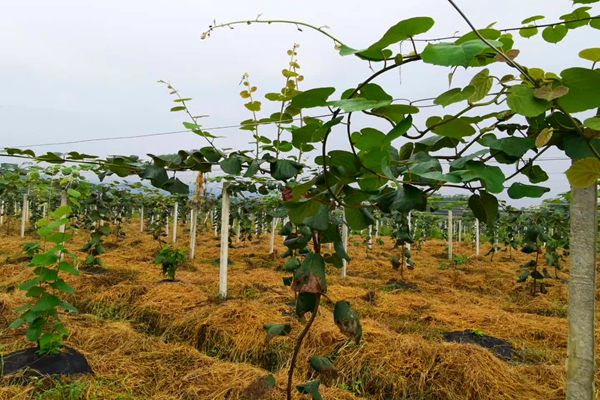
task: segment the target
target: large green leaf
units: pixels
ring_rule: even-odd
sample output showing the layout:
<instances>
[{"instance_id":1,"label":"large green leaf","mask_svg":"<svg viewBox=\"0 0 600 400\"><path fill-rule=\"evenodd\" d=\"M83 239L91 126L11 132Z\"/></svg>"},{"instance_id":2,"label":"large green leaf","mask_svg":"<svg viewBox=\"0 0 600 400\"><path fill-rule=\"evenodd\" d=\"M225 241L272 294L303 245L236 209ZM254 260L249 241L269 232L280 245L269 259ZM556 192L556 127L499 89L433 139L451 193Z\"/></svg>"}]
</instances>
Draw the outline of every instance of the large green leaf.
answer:
<instances>
[{"instance_id":1,"label":"large green leaf","mask_svg":"<svg viewBox=\"0 0 600 400\"><path fill-rule=\"evenodd\" d=\"M534 117L543 113L550 107L550 103L546 101L539 99L534 96L534 89L523 84L521 85L516 85L511 87L508 95L507 96L507 103L510 109L516 113L528 117Z\"/></svg>"},{"instance_id":2,"label":"large green leaf","mask_svg":"<svg viewBox=\"0 0 600 400\"><path fill-rule=\"evenodd\" d=\"M520 172L527 177L531 183L538 183L546 181L549 178L547 174L540 166L536 165L529 164Z\"/></svg>"},{"instance_id":3,"label":"large green leaf","mask_svg":"<svg viewBox=\"0 0 600 400\"><path fill-rule=\"evenodd\" d=\"M438 116L429 117L426 122L426 126L431 129L431 131L439 135L454 138L460 138L472 135L476 132L475 128L464 118L460 117L457 118L451 115L447 115L442 118Z\"/></svg>"},{"instance_id":4,"label":"large green leaf","mask_svg":"<svg viewBox=\"0 0 600 400\"><path fill-rule=\"evenodd\" d=\"M235 156L232 156L223 160L219 164L222 170L226 173L232 175L239 175L241 171L242 167L242 162L240 158Z\"/></svg>"},{"instance_id":5,"label":"large green leaf","mask_svg":"<svg viewBox=\"0 0 600 400\"><path fill-rule=\"evenodd\" d=\"M528 185L517 182L515 182L510 187L507 192L510 198L515 199L519 199L525 197L538 198L551 190L549 188L533 185Z\"/></svg>"},{"instance_id":6,"label":"large green leaf","mask_svg":"<svg viewBox=\"0 0 600 400\"><path fill-rule=\"evenodd\" d=\"M349 55L354 54L361 58L371 60L383 60L392 54L388 52L383 52L383 50L391 45L407 39L416 35L427 32L434 24L434 20L429 17L415 17L401 21L390 28L381 38L366 49L360 50L353 49L346 46L340 46L340 55Z\"/></svg>"},{"instance_id":7,"label":"large green leaf","mask_svg":"<svg viewBox=\"0 0 600 400\"><path fill-rule=\"evenodd\" d=\"M482 162L474 161L470 161L465 165L464 170L454 171L455 173L460 175L465 182L468 182L476 179L480 180L487 191L494 193L499 193L503 191L503 185L505 177L500 167L487 165Z\"/></svg>"},{"instance_id":8,"label":"large green leaf","mask_svg":"<svg viewBox=\"0 0 600 400\"><path fill-rule=\"evenodd\" d=\"M328 97L335 92L335 88L331 87L326 87L322 88L316 88L301 92L294 97L291 102L291 106L297 109L309 108L322 106L326 106Z\"/></svg>"},{"instance_id":9,"label":"large green leaf","mask_svg":"<svg viewBox=\"0 0 600 400\"><path fill-rule=\"evenodd\" d=\"M457 44L455 43L429 43L421 54L423 61L430 64L445 66L460 66L467 67L473 63L481 55L485 53L493 53L489 46L478 38L477 40L471 40ZM503 44L499 41L491 40L490 42L495 46L501 48Z\"/></svg>"},{"instance_id":10,"label":"large green leaf","mask_svg":"<svg viewBox=\"0 0 600 400\"><path fill-rule=\"evenodd\" d=\"M484 99L492 88L493 78L489 74L489 70L486 68L476 74L470 81L469 86L472 86L474 89L472 95L468 98L469 102L474 103Z\"/></svg>"},{"instance_id":11,"label":"large green leaf","mask_svg":"<svg viewBox=\"0 0 600 400\"><path fill-rule=\"evenodd\" d=\"M499 139L488 142L489 147L494 150L498 150L503 152L510 156L515 157L521 158L530 150L535 149L535 139L531 138L513 137L507 137L505 138Z\"/></svg>"},{"instance_id":12,"label":"large green leaf","mask_svg":"<svg viewBox=\"0 0 600 400\"><path fill-rule=\"evenodd\" d=\"M460 88L454 88L447 91L438 96L433 102L444 107L449 105L455 103L467 100L474 94L475 90L473 86L469 85L462 89Z\"/></svg>"},{"instance_id":13,"label":"large green leaf","mask_svg":"<svg viewBox=\"0 0 600 400\"><path fill-rule=\"evenodd\" d=\"M559 105L567 112L579 112L600 107L600 97L598 89L600 86L600 70L594 70L576 67L563 70L561 74L563 85L569 88L568 93L557 100Z\"/></svg>"},{"instance_id":14,"label":"large green leaf","mask_svg":"<svg viewBox=\"0 0 600 400\"><path fill-rule=\"evenodd\" d=\"M558 43L566 36L568 32L568 28L563 25L557 25L553 26L549 26L545 28L542 32L542 36L544 40L550 43Z\"/></svg>"},{"instance_id":15,"label":"large green leaf","mask_svg":"<svg viewBox=\"0 0 600 400\"><path fill-rule=\"evenodd\" d=\"M369 225L375 224L375 220L369 211L364 208L360 207L359 208L345 207L344 209L346 221L351 229L356 231L368 228Z\"/></svg>"},{"instance_id":16,"label":"large green leaf","mask_svg":"<svg viewBox=\"0 0 600 400\"><path fill-rule=\"evenodd\" d=\"M291 160L280 159L274 162L270 163L270 169L271 175L274 179L279 180L285 181L296 176L302 168L302 164Z\"/></svg>"},{"instance_id":17,"label":"large green leaf","mask_svg":"<svg viewBox=\"0 0 600 400\"><path fill-rule=\"evenodd\" d=\"M498 201L496 197L484 191L479 194L474 194L469 198L468 203L469 207L477 218L481 221L489 225L493 224L498 216Z\"/></svg>"},{"instance_id":18,"label":"large green leaf","mask_svg":"<svg viewBox=\"0 0 600 400\"><path fill-rule=\"evenodd\" d=\"M424 192L415 186L406 184L396 190L392 190L377 197L375 200L379 209L386 213L389 213L394 210L402 212L408 212L412 210L417 210L424 211L426 208L427 198Z\"/></svg>"},{"instance_id":19,"label":"large green leaf","mask_svg":"<svg viewBox=\"0 0 600 400\"><path fill-rule=\"evenodd\" d=\"M357 97L352 97L354 98L331 101L327 103L328 106L340 108L346 112L355 112L373 109L389 105L391 102L391 100L371 100L363 98Z\"/></svg>"}]
</instances>

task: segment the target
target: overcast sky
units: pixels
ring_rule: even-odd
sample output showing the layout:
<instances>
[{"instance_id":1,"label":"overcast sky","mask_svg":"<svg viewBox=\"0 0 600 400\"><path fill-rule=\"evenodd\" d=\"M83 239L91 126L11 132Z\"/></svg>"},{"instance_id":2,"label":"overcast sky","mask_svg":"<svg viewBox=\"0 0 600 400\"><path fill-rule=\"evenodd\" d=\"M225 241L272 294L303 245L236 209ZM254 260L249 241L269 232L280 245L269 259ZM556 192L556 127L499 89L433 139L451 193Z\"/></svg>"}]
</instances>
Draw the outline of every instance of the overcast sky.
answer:
<instances>
[{"instance_id":1,"label":"overcast sky","mask_svg":"<svg viewBox=\"0 0 600 400\"><path fill-rule=\"evenodd\" d=\"M211 115L203 121L204 127L234 125L249 117L239 96L241 75L247 71L261 94L279 90L283 83L281 72L288 60L286 50L294 43L300 44L299 61L305 80L303 88L335 85L338 97L345 88L355 85L369 75L368 65L351 57L340 57L328 38L307 30L300 32L291 26L240 26L233 30L217 30L208 41L199 38L211 23L253 18L293 19L328 26L331 32L354 48L365 47L379 38L386 29L400 20L416 16L432 16L437 22L426 38L467 32L467 26L445 0L365 1L210 1L174 0L168 1L0 0L0 47L2 86L0 97L0 148L44 143L181 130L184 114L168 112L173 100L158 79L170 80L185 96L194 98L191 106L195 113ZM548 23L571 11L571 2L564 0L507 0L501 1L457 0L458 4L479 28L497 21L496 27L518 26L523 18L543 13ZM573 32L558 46L545 43L539 36L532 39L515 38L521 64L556 72L573 65L589 66L576 56L580 49L598 46L597 31L585 28ZM202 139L189 134L33 148L37 151L79 151L98 155L164 153L204 146ZM394 97L417 98L434 96L448 89L447 68L427 66L420 63L389 74L379 81ZM566 161L544 163L550 177L551 196L569 190L563 173L569 165ZM249 140L249 133L235 129L223 129L212 132L226 137L220 141L222 147L241 147ZM458 70L453 86L464 84L475 72ZM499 75L512 72L505 65L497 65L493 71ZM332 147L344 147L343 138L333 137ZM265 117L277 110L273 108L264 112ZM183 180L189 182L193 176L189 173Z\"/></svg>"}]
</instances>

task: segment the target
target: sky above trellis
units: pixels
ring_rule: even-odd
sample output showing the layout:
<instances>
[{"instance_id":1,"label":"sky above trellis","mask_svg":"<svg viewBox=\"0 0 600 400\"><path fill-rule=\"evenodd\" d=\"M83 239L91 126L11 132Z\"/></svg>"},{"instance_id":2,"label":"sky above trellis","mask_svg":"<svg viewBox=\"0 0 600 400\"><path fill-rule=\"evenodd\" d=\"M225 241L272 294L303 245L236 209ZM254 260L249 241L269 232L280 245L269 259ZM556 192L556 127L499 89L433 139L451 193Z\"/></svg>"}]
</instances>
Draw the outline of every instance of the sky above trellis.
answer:
<instances>
[{"instance_id":1,"label":"sky above trellis","mask_svg":"<svg viewBox=\"0 0 600 400\"><path fill-rule=\"evenodd\" d=\"M468 27L445 0L364 2L360 1L183 1L85 1L3 0L1 10L0 72L4 82L0 104L0 147L8 147L182 130L183 114L169 112L172 99L157 80L168 80L186 96L194 99L191 106L195 113L210 115L203 120L204 127L232 126L249 117L239 96L241 75L248 72L260 95L279 90L283 83L281 71L289 61L285 51L295 43L300 44L299 61L305 80L302 87L336 86L338 97L344 89L356 84L370 74L367 64L350 57L339 57L330 40L314 32L297 30L292 26L240 26L233 30L219 29L207 40L200 40L200 35L212 23L260 17L266 19L291 19L327 26L330 32L355 48L365 47L377 39L387 28L400 20L415 16L432 16L436 21L434 28L423 37L445 36L468 31ZM571 2L565 0L495 1L458 0L458 4L479 28L494 22L496 28L519 26L522 19L543 13L547 18L539 23L557 21L560 15L570 12ZM62 145L33 147L37 151L77 151L99 155L165 153L205 146L200 137L184 133L166 136ZM515 34L515 47L521 50L518 62L556 72L572 65L585 65L576 55L580 49L590 46L589 30L581 29L570 33L560 45L549 45L539 37L524 39ZM378 81L394 96L413 99L435 96L448 89L448 69L420 64L406 66ZM563 173L570 163L559 159L561 154L548 152L543 163L550 176L551 197L569 189ZM250 134L234 127L211 131L224 137L219 141L222 147L249 147ZM475 72L457 70L452 87L464 85ZM342 135L332 135L331 147L347 148ZM511 72L504 64L493 66L498 75ZM274 104L264 115L277 111ZM533 200L524 200L516 204L525 205ZM191 173L182 180L192 181Z\"/></svg>"}]
</instances>

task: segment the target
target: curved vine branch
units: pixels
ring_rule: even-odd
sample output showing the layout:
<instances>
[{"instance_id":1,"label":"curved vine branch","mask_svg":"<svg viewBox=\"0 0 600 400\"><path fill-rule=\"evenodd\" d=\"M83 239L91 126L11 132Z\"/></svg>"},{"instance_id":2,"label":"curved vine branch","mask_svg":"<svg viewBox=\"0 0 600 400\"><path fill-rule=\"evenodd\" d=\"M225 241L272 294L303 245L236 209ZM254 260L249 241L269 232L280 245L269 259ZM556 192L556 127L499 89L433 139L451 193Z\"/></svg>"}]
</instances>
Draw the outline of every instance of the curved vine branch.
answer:
<instances>
[{"instance_id":1,"label":"curved vine branch","mask_svg":"<svg viewBox=\"0 0 600 400\"><path fill-rule=\"evenodd\" d=\"M301 348L304 339L313 324L317 314L320 303L321 294L319 294L316 299L315 306L311 313L311 317L300 334L295 345L293 355L291 361L290 368L288 372L288 378L286 390L287 400L292 400L292 392L293 374L295 369L297 357Z\"/></svg>"}]
</instances>

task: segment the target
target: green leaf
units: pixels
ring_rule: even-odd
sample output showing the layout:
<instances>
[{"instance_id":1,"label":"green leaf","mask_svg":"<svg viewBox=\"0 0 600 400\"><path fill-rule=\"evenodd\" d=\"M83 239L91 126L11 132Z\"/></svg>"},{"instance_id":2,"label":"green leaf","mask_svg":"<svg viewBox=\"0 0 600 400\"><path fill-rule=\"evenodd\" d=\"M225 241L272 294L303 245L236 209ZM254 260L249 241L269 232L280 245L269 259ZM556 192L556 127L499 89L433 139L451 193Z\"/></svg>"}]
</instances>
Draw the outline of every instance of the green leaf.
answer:
<instances>
[{"instance_id":1,"label":"green leaf","mask_svg":"<svg viewBox=\"0 0 600 400\"><path fill-rule=\"evenodd\" d=\"M261 102L259 101L252 101L245 104L243 105L250 111L255 112L259 112L261 109Z\"/></svg>"},{"instance_id":2,"label":"green leaf","mask_svg":"<svg viewBox=\"0 0 600 400\"><path fill-rule=\"evenodd\" d=\"M596 184L600 176L600 160L596 156L579 160L576 160L566 172L567 177L572 188L586 188Z\"/></svg>"},{"instance_id":3,"label":"green leaf","mask_svg":"<svg viewBox=\"0 0 600 400\"><path fill-rule=\"evenodd\" d=\"M352 230L360 230L368 228L369 225L375 224L375 220L372 216L369 211L361 207L360 208L344 207L345 218L347 223Z\"/></svg>"},{"instance_id":4,"label":"green leaf","mask_svg":"<svg viewBox=\"0 0 600 400\"><path fill-rule=\"evenodd\" d=\"M588 128L598 131L600 131L600 117L592 117L584 120L583 125Z\"/></svg>"},{"instance_id":5,"label":"green leaf","mask_svg":"<svg viewBox=\"0 0 600 400\"><path fill-rule=\"evenodd\" d=\"M580 58L594 62L599 62L600 60L600 48L589 48L581 51L578 54Z\"/></svg>"},{"instance_id":6,"label":"green leaf","mask_svg":"<svg viewBox=\"0 0 600 400\"><path fill-rule=\"evenodd\" d=\"M391 57L391 52L383 50L391 45L407 39L414 36L428 31L434 25L434 19L427 17L416 17L401 21L390 28L381 38L366 49L362 50L356 50L344 45L340 46L339 50L341 55L350 55L354 54L363 59L378 61Z\"/></svg>"},{"instance_id":7,"label":"green leaf","mask_svg":"<svg viewBox=\"0 0 600 400\"><path fill-rule=\"evenodd\" d=\"M347 177L354 177L359 171L360 165L356 157L353 153L347 151L339 150L333 150L329 152L329 164L332 171L336 174L340 176Z\"/></svg>"},{"instance_id":8,"label":"green leaf","mask_svg":"<svg viewBox=\"0 0 600 400\"><path fill-rule=\"evenodd\" d=\"M429 17L415 17L410 19L402 20L390 28L388 30L380 39L369 47L367 51L384 49L392 44L396 43L425 32L429 31L434 24L434 20Z\"/></svg>"},{"instance_id":9,"label":"green leaf","mask_svg":"<svg viewBox=\"0 0 600 400\"><path fill-rule=\"evenodd\" d=\"M474 86L469 85L462 89L458 88L454 88L447 91L438 96L433 102L444 107L454 103L464 101L470 98L473 94L475 90Z\"/></svg>"},{"instance_id":10,"label":"green leaf","mask_svg":"<svg viewBox=\"0 0 600 400\"><path fill-rule=\"evenodd\" d=\"M564 96L558 99L558 104L567 112L579 112L600 107L600 95L598 95L598 89L600 86L600 71L576 67L563 70L561 74L563 85L569 88L569 92Z\"/></svg>"},{"instance_id":11,"label":"green leaf","mask_svg":"<svg viewBox=\"0 0 600 400\"><path fill-rule=\"evenodd\" d=\"M520 22L523 24L526 24L532 22L543 19L546 17L542 15L534 15L536 16L529 17Z\"/></svg>"},{"instance_id":12,"label":"green leaf","mask_svg":"<svg viewBox=\"0 0 600 400\"><path fill-rule=\"evenodd\" d=\"M375 201L379 209L387 214L395 210L401 212L406 213L412 210L417 210L424 211L426 208L427 198L424 192L420 189L412 185L405 184L401 188L384 193L377 197Z\"/></svg>"},{"instance_id":13,"label":"green leaf","mask_svg":"<svg viewBox=\"0 0 600 400\"><path fill-rule=\"evenodd\" d=\"M488 225L490 225L494 223L498 216L498 201L496 197L484 191L481 191L480 194L474 194L469 198L468 203L469 207L472 211L476 218Z\"/></svg>"},{"instance_id":14,"label":"green leaf","mask_svg":"<svg viewBox=\"0 0 600 400\"><path fill-rule=\"evenodd\" d=\"M58 268L60 272L61 271L65 272L74 276L79 276L79 270L78 270L71 264L65 261L63 261L58 264Z\"/></svg>"},{"instance_id":15,"label":"green leaf","mask_svg":"<svg viewBox=\"0 0 600 400\"><path fill-rule=\"evenodd\" d=\"M304 394L310 394L312 400L322 400L322 396L320 395L319 390L320 380L317 379L303 384L297 385L296 387L299 393Z\"/></svg>"},{"instance_id":16,"label":"green leaf","mask_svg":"<svg viewBox=\"0 0 600 400\"><path fill-rule=\"evenodd\" d=\"M465 182L468 182L476 179L480 180L487 191L494 193L499 193L503 191L503 185L505 177L502 171L499 167L487 165L481 162L475 161L470 161L465 166L465 170L455 171L454 172L460 175Z\"/></svg>"},{"instance_id":17,"label":"green leaf","mask_svg":"<svg viewBox=\"0 0 600 400\"><path fill-rule=\"evenodd\" d=\"M476 132L475 128L464 118L460 117L457 118L451 115L447 115L442 118L438 116L429 117L426 121L426 126L433 132L439 135L452 138L460 138L472 135Z\"/></svg>"},{"instance_id":18,"label":"green leaf","mask_svg":"<svg viewBox=\"0 0 600 400\"><path fill-rule=\"evenodd\" d=\"M521 173L528 177L529 181L532 183L538 183L543 182L549 179L548 175L542 168L537 165L532 165L530 164L522 170Z\"/></svg>"},{"instance_id":19,"label":"green leaf","mask_svg":"<svg viewBox=\"0 0 600 400\"><path fill-rule=\"evenodd\" d=\"M291 106L298 109L318 107L321 106L326 106L328 97L335 92L335 88L331 87L326 87L322 88L316 88L301 92L294 97L291 102Z\"/></svg>"},{"instance_id":20,"label":"green leaf","mask_svg":"<svg viewBox=\"0 0 600 400\"><path fill-rule=\"evenodd\" d=\"M67 283L63 280L61 279L56 280L58 281L53 282L50 286L55 289L59 291L64 293L71 294L75 292L74 288Z\"/></svg>"},{"instance_id":21,"label":"green leaf","mask_svg":"<svg viewBox=\"0 0 600 400\"><path fill-rule=\"evenodd\" d=\"M223 160L219 164L224 173L232 175L239 175L241 171L242 167L242 162L240 158L235 156L231 156Z\"/></svg>"},{"instance_id":22,"label":"green leaf","mask_svg":"<svg viewBox=\"0 0 600 400\"><path fill-rule=\"evenodd\" d=\"M396 104L386 106L377 108L373 110L373 114L384 117L395 123L399 123L406 119L406 114L414 114L419 112L419 108L411 105Z\"/></svg>"},{"instance_id":23,"label":"green leaf","mask_svg":"<svg viewBox=\"0 0 600 400\"><path fill-rule=\"evenodd\" d=\"M491 89L493 82L493 78L489 74L489 69L485 68L475 75L471 80L469 86L474 88L472 95L468 99L470 103L475 103L485 98Z\"/></svg>"},{"instance_id":24,"label":"green leaf","mask_svg":"<svg viewBox=\"0 0 600 400\"><path fill-rule=\"evenodd\" d=\"M291 178L295 177L302 169L302 164L291 160L280 159L270 164L270 169L271 175L274 179L279 180L286 181Z\"/></svg>"},{"instance_id":25,"label":"green leaf","mask_svg":"<svg viewBox=\"0 0 600 400\"><path fill-rule=\"evenodd\" d=\"M510 198L515 199L520 199L526 197L535 198L539 198L544 194L550 191L550 189L545 187L538 186L532 185L528 185L517 182L515 182L510 187L507 192Z\"/></svg>"},{"instance_id":26,"label":"green leaf","mask_svg":"<svg viewBox=\"0 0 600 400\"><path fill-rule=\"evenodd\" d=\"M263 327L267 334L267 343L272 338L276 336L286 336L290 333L292 328L290 324L264 324Z\"/></svg>"},{"instance_id":27,"label":"green leaf","mask_svg":"<svg viewBox=\"0 0 600 400\"><path fill-rule=\"evenodd\" d=\"M518 114L529 117L534 117L543 113L548 109L550 105L547 101L541 100L535 97L533 89L525 85L516 85L511 87L508 95L507 96L507 104L511 110Z\"/></svg>"},{"instance_id":28,"label":"green leaf","mask_svg":"<svg viewBox=\"0 0 600 400\"><path fill-rule=\"evenodd\" d=\"M501 32L495 29L489 28L485 28L483 29L477 30L477 33L471 31L466 34L462 36L453 43L460 44L472 40L479 40L479 36L476 34L478 33L486 39L492 40L496 40L501 36Z\"/></svg>"},{"instance_id":29,"label":"green leaf","mask_svg":"<svg viewBox=\"0 0 600 400\"><path fill-rule=\"evenodd\" d=\"M493 51L488 45L480 40L470 40L459 44L451 43L429 43L421 54L422 60L426 63L443 66L460 66L467 67L473 63L477 57L487 52L492 53ZM501 48L503 43L493 40L489 41L495 46Z\"/></svg>"},{"instance_id":30,"label":"green leaf","mask_svg":"<svg viewBox=\"0 0 600 400\"><path fill-rule=\"evenodd\" d=\"M571 13L563 15L560 18L565 21L569 21L565 24L568 29L573 29L587 25L590 22L587 19L591 17L587 11L591 9L591 7L586 6L580 7L572 11Z\"/></svg>"},{"instance_id":31,"label":"green leaf","mask_svg":"<svg viewBox=\"0 0 600 400\"><path fill-rule=\"evenodd\" d=\"M538 32L539 31L537 27L532 26L528 27L525 27L519 30L519 35L525 38L529 38L536 35Z\"/></svg>"},{"instance_id":32,"label":"green leaf","mask_svg":"<svg viewBox=\"0 0 600 400\"><path fill-rule=\"evenodd\" d=\"M34 266L49 266L54 264L58 261L59 257L55 254L47 253L43 253L41 254L37 254L32 258L31 265Z\"/></svg>"},{"instance_id":33,"label":"green leaf","mask_svg":"<svg viewBox=\"0 0 600 400\"><path fill-rule=\"evenodd\" d=\"M186 110L186 107L184 106L175 106L170 109L171 112L176 112Z\"/></svg>"},{"instance_id":34,"label":"green leaf","mask_svg":"<svg viewBox=\"0 0 600 400\"><path fill-rule=\"evenodd\" d=\"M531 138L513 137L508 137L500 139L491 141L488 144L490 149L502 151L504 153L510 156L520 158L524 156L528 151L535 148L535 139Z\"/></svg>"},{"instance_id":35,"label":"green leaf","mask_svg":"<svg viewBox=\"0 0 600 400\"><path fill-rule=\"evenodd\" d=\"M337 100L328 102L326 105L339 108L347 112L355 112L373 109L389 105L392 102L389 100L371 100L358 97L353 98Z\"/></svg>"},{"instance_id":36,"label":"green leaf","mask_svg":"<svg viewBox=\"0 0 600 400\"><path fill-rule=\"evenodd\" d=\"M542 36L544 40L550 43L558 43L566 36L568 32L568 28L563 25L557 25L553 26L549 26L545 28L542 32Z\"/></svg>"},{"instance_id":37,"label":"green leaf","mask_svg":"<svg viewBox=\"0 0 600 400\"><path fill-rule=\"evenodd\" d=\"M312 216L304 219L303 223L312 229L320 231L326 231L329 226L329 214L328 207L324 204L319 204L319 207L316 213Z\"/></svg>"},{"instance_id":38,"label":"green leaf","mask_svg":"<svg viewBox=\"0 0 600 400\"><path fill-rule=\"evenodd\" d=\"M315 215L319 212L321 203L314 199L308 199L310 200L296 202L285 205L288 208L290 221L296 224L303 224L305 219L309 218Z\"/></svg>"},{"instance_id":39,"label":"green leaf","mask_svg":"<svg viewBox=\"0 0 600 400\"><path fill-rule=\"evenodd\" d=\"M32 311L37 312L46 312L50 310L55 309L61 302L59 298L55 296L45 293L47 294L40 296L36 304L31 308Z\"/></svg>"}]
</instances>

